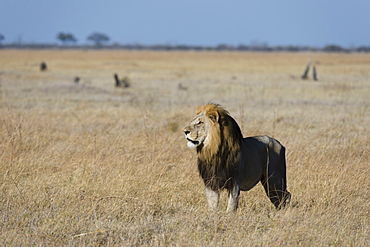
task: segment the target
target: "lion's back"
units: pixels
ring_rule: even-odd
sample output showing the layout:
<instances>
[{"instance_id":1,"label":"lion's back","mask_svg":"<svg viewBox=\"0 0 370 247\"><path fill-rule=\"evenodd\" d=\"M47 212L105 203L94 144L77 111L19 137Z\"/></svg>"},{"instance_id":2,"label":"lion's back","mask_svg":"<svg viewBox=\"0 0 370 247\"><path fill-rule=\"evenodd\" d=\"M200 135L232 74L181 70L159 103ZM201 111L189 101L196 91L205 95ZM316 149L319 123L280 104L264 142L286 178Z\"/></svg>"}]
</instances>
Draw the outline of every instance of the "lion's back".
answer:
<instances>
[{"instance_id":1,"label":"lion's back","mask_svg":"<svg viewBox=\"0 0 370 247\"><path fill-rule=\"evenodd\" d=\"M255 145L260 148L265 148L267 144L270 150L274 150L276 152L280 152L281 149L285 147L277 140L276 139L266 135L262 135L264 136L256 136L243 138L245 142L249 143L253 143Z\"/></svg>"}]
</instances>

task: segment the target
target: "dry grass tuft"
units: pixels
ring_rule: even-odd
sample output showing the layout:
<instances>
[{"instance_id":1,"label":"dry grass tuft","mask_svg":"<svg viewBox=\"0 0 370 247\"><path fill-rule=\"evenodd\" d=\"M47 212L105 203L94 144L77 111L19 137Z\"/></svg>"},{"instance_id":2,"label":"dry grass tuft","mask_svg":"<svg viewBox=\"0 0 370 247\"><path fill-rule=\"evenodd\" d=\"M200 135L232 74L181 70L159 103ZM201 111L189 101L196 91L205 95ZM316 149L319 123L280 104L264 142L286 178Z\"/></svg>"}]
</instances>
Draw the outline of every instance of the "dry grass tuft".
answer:
<instances>
[{"instance_id":1,"label":"dry grass tuft","mask_svg":"<svg viewBox=\"0 0 370 247\"><path fill-rule=\"evenodd\" d=\"M370 93L369 72L370 56L366 54L276 53L80 51L26 51L0 50L0 165L3 172L0 179L0 246L87 246L158 245L211 246L215 245L238 246L304 245L367 246L370 241L370 185L368 181L370 134ZM293 196L291 206L284 210L276 211L265 195L260 185L248 192L242 192L239 210L233 215L226 214L226 193L222 193L220 213L212 214L207 209L201 180L197 174L195 153L188 149L181 130L193 116L195 107L208 102L221 103L240 124L245 136L261 134L273 135L287 147L288 187ZM318 62L319 81L303 81L298 78L309 57ZM116 90L112 76L116 71L129 76L135 83L131 88ZM47 61L48 70L42 73L38 70L40 61ZM72 83L75 76L81 77L79 84ZM187 90L177 89L180 82Z\"/></svg>"}]
</instances>

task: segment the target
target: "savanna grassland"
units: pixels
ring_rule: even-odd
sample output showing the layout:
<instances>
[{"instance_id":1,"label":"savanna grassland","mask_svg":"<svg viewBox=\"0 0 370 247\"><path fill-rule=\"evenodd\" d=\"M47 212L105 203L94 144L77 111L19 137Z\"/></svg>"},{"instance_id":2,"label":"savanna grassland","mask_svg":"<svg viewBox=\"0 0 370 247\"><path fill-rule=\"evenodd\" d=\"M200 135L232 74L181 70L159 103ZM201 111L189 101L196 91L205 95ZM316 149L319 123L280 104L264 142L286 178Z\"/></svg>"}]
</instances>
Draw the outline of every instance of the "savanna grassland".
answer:
<instances>
[{"instance_id":1,"label":"savanna grassland","mask_svg":"<svg viewBox=\"0 0 370 247\"><path fill-rule=\"evenodd\" d=\"M72 50L0 50L0 246L7 246L244 246L370 246L370 184L369 179L370 151L370 54L280 53L108 51ZM281 141L287 149L287 169L288 189L292 194L291 205L284 210L276 211L266 196L260 184L248 192L242 192L238 211L234 214L225 214L227 192L222 193L219 213L210 213L207 207L202 182L197 171L195 150L188 149L181 129L193 118L195 107L210 102L219 103L227 109L240 125L244 136L267 134ZM316 64L319 80L300 80L309 58ZM129 77L132 85L128 88L114 88L113 73ZM49 70L41 72L38 66L44 60ZM73 79L80 76L80 81L76 84Z\"/></svg>"}]
</instances>

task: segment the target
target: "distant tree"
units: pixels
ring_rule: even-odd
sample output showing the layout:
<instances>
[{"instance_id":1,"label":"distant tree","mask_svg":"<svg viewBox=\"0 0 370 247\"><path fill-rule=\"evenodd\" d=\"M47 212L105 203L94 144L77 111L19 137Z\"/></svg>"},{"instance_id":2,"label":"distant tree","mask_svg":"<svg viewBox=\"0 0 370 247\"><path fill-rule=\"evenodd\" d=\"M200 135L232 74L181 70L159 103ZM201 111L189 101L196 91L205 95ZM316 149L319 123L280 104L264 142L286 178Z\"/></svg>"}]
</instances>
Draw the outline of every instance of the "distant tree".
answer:
<instances>
[{"instance_id":1,"label":"distant tree","mask_svg":"<svg viewBox=\"0 0 370 247\"><path fill-rule=\"evenodd\" d=\"M247 51L250 50L250 47L244 44L240 44L237 48L237 50L243 51Z\"/></svg>"},{"instance_id":2,"label":"distant tree","mask_svg":"<svg viewBox=\"0 0 370 247\"><path fill-rule=\"evenodd\" d=\"M356 51L359 52L370 52L370 46L361 46L357 48Z\"/></svg>"},{"instance_id":3,"label":"distant tree","mask_svg":"<svg viewBox=\"0 0 370 247\"><path fill-rule=\"evenodd\" d=\"M288 51L294 52L299 51L300 48L298 46L294 46L290 45L284 48Z\"/></svg>"},{"instance_id":4,"label":"distant tree","mask_svg":"<svg viewBox=\"0 0 370 247\"><path fill-rule=\"evenodd\" d=\"M324 47L323 50L323 51L328 52L343 52L348 51L340 46L336 45L328 45Z\"/></svg>"},{"instance_id":5,"label":"distant tree","mask_svg":"<svg viewBox=\"0 0 370 247\"><path fill-rule=\"evenodd\" d=\"M232 46L225 44L220 44L216 46L215 49L220 51L225 50L231 50L234 48Z\"/></svg>"},{"instance_id":6,"label":"distant tree","mask_svg":"<svg viewBox=\"0 0 370 247\"><path fill-rule=\"evenodd\" d=\"M5 36L1 34L0 35L0 46L2 42L5 38Z\"/></svg>"},{"instance_id":7,"label":"distant tree","mask_svg":"<svg viewBox=\"0 0 370 247\"><path fill-rule=\"evenodd\" d=\"M94 33L93 33L87 37L87 40L94 42L96 46L102 46L102 45L110 40L110 38L106 35L102 33L98 33L96 32Z\"/></svg>"},{"instance_id":8,"label":"distant tree","mask_svg":"<svg viewBox=\"0 0 370 247\"><path fill-rule=\"evenodd\" d=\"M72 35L74 34L68 33L64 33L62 32L57 35L57 39L59 40L65 45L73 43L76 43L77 41L77 39Z\"/></svg>"},{"instance_id":9,"label":"distant tree","mask_svg":"<svg viewBox=\"0 0 370 247\"><path fill-rule=\"evenodd\" d=\"M253 41L252 41L250 45L250 49L253 51L270 51L272 50L271 46L270 48L267 42Z\"/></svg>"}]
</instances>

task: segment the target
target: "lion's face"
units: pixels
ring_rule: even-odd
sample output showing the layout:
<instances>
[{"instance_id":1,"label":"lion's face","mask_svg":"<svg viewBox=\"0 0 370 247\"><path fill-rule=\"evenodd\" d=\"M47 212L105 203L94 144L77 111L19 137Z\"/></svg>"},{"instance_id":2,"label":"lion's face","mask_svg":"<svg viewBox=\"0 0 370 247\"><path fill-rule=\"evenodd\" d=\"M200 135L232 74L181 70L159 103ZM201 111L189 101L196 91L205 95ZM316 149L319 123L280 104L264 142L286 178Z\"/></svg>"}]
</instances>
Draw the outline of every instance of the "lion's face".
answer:
<instances>
[{"instance_id":1,"label":"lion's face","mask_svg":"<svg viewBox=\"0 0 370 247\"><path fill-rule=\"evenodd\" d=\"M184 128L185 139L186 138L188 142L187 144L189 148L193 148L197 147L201 145L207 146L207 145L209 141L209 135L210 129L214 127L214 126L217 122L217 116L213 115L211 116L205 112L201 112L196 116L194 118L189 125Z\"/></svg>"}]
</instances>

